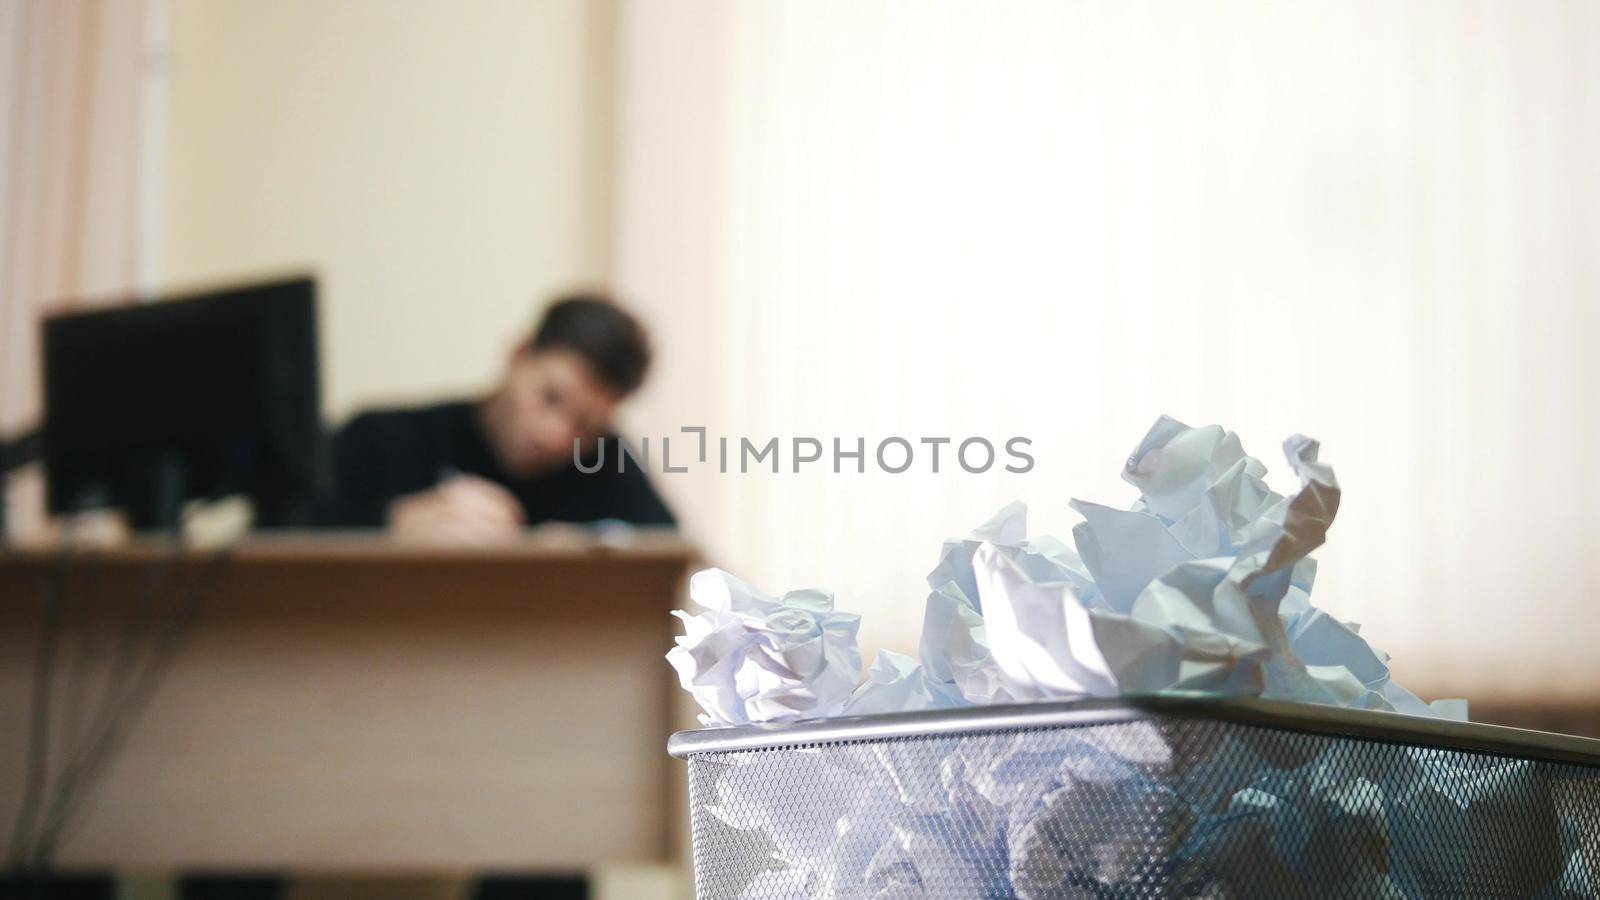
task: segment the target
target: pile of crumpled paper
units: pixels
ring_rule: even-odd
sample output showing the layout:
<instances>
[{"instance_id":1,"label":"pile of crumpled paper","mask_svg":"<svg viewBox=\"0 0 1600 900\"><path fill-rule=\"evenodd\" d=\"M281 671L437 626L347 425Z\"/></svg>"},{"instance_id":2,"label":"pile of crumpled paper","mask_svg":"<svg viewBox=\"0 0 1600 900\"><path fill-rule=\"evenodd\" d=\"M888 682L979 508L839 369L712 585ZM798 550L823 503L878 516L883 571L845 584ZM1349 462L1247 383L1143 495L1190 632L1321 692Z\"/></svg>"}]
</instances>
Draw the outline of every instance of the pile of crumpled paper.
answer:
<instances>
[{"instance_id":1,"label":"pile of crumpled paper","mask_svg":"<svg viewBox=\"0 0 1600 900\"><path fill-rule=\"evenodd\" d=\"M1308 554L1322 544L1339 506L1340 490L1332 468L1318 459L1318 442L1297 434L1284 441L1285 456L1301 487L1286 497L1266 487L1266 465L1245 453L1237 436L1218 426L1194 428L1164 416L1156 422L1128 460L1122 476L1142 493L1129 510L1073 500L1084 521L1073 529L1072 546L1051 536L1027 537L1025 505L1013 502L963 540L947 541L932 573L918 657L883 650L861 682L862 659L856 641L860 617L834 610L832 594L810 589L772 598L720 569L701 571L691 580L691 596L705 613L677 613L687 630L667 657L702 709L701 722L718 726L1036 700L1176 691L1274 698L1465 719L1463 701L1424 702L1388 678L1387 655L1367 641L1353 623L1342 622L1309 603L1317 565Z\"/></svg>"}]
</instances>

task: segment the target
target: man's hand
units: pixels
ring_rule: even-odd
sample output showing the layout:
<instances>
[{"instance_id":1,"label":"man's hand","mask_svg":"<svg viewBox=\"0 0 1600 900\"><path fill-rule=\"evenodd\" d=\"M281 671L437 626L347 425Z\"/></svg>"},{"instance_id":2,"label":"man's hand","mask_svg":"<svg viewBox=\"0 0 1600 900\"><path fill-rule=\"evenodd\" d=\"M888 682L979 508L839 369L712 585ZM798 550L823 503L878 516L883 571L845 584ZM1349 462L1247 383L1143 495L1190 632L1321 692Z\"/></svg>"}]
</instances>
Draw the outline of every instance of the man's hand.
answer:
<instances>
[{"instance_id":1,"label":"man's hand","mask_svg":"<svg viewBox=\"0 0 1600 900\"><path fill-rule=\"evenodd\" d=\"M516 535L523 526L523 513L519 501L503 487L490 481L470 475L455 475L433 489L398 498L389 505L387 516L390 532L399 538L437 542L481 544L502 541Z\"/></svg>"}]
</instances>

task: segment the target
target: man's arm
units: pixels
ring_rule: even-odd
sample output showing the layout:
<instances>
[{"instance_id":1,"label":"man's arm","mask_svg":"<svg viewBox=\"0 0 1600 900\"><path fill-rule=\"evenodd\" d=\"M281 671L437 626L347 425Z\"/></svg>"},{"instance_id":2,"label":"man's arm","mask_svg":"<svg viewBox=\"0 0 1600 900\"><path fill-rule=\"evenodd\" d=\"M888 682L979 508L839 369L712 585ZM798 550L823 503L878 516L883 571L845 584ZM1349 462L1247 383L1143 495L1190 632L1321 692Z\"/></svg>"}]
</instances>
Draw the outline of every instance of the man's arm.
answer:
<instances>
[{"instance_id":1,"label":"man's arm","mask_svg":"<svg viewBox=\"0 0 1600 900\"><path fill-rule=\"evenodd\" d=\"M387 506L396 496L417 489L414 473L406 470L415 467L416 439L390 415L368 413L357 416L338 431L333 440L333 484L319 519L324 526L354 528L382 528L386 523Z\"/></svg>"},{"instance_id":2,"label":"man's arm","mask_svg":"<svg viewBox=\"0 0 1600 900\"><path fill-rule=\"evenodd\" d=\"M491 543L516 535L525 523L520 502L503 486L475 476L458 474L446 479L436 487L394 499L387 507L386 518L391 533L404 539L457 543Z\"/></svg>"},{"instance_id":3,"label":"man's arm","mask_svg":"<svg viewBox=\"0 0 1600 900\"><path fill-rule=\"evenodd\" d=\"M520 502L500 485L468 475L441 476L438 458L416 416L403 413L370 413L353 419L339 434L334 443L335 484L326 524L340 527L383 528L404 539L458 543L487 543L515 535L523 525Z\"/></svg>"}]
</instances>

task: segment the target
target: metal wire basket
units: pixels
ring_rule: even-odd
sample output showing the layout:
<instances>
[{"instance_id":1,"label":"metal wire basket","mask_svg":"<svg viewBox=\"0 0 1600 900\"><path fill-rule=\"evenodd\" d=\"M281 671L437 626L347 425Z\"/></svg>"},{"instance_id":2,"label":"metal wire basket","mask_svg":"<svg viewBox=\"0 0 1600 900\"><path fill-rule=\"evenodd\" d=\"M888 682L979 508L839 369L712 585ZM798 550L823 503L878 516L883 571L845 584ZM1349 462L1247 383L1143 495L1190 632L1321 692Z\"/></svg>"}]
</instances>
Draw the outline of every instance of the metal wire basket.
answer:
<instances>
[{"instance_id":1,"label":"metal wire basket","mask_svg":"<svg viewBox=\"0 0 1600 900\"><path fill-rule=\"evenodd\" d=\"M1479 898L1600 896L1600 741L1499 727L1277 702L1175 696L990 707L684 732L671 737L669 752L688 761L696 895L703 900L982 898L1348 897Z\"/></svg>"}]
</instances>

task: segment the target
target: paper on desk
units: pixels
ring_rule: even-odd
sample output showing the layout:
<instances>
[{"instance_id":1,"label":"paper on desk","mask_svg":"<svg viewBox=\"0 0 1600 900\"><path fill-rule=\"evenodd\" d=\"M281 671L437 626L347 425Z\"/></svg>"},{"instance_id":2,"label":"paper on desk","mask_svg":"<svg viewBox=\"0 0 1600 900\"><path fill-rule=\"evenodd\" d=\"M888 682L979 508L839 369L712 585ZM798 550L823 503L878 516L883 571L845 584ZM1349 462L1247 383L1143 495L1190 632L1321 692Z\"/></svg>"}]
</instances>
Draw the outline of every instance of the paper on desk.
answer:
<instances>
[{"instance_id":1,"label":"paper on desk","mask_svg":"<svg viewBox=\"0 0 1600 900\"><path fill-rule=\"evenodd\" d=\"M801 589L773 599L719 568L697 572L689 583L692 600L707 611L697 615L675 610L686 630L666 657L679 674L680 682L702 708L700 720L704 725L733 725L825 717L838 714L848 702L861 675L862 661L856 641L861 618L854 614L835 612L831 593Z\"/></svg>"}]
</instances>

